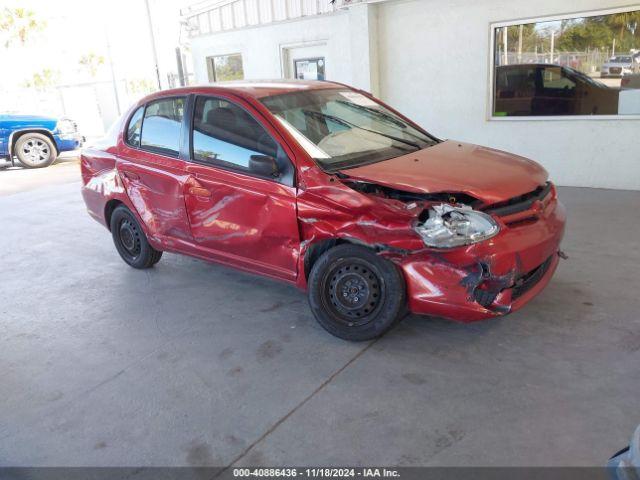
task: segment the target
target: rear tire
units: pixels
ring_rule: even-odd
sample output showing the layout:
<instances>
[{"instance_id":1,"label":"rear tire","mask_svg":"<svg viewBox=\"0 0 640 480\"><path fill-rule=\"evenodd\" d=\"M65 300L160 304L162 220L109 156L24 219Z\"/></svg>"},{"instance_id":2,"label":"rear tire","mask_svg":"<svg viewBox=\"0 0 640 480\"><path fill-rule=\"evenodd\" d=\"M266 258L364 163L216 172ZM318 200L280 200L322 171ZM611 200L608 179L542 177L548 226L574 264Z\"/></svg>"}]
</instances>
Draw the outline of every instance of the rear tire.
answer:
<instances>
[{"instance_id":1,"label":"rear tire","mask_svg":"<svg viewBox=\"0 0 640 480\"><path fill-rule=\"evenodd\" d=\"M28 168L43 168L52 164L57 157L57 151L55 146L51 140L45 135L37 133L25 133L18 138L13 151L21 163Z\"/></svg>"},{"instance_id":2,"label":"rear tire","mask_svg":"<svg viewBox=\"0 0 640 480\"><path fill-rule=\"evenodd\" d=\"M121 205L116 207L111 215L110 226L114 243L117 250L123 260L129 265L135 268L140 269L150 268L160 260L163 252L155 249L150 245L143 230L135 217L126 206Z\"/></svg>"},{"instance_id":3,"label":"rear tire","mask_svg":"<svg viewBox=\"0 0 640 480\"><path fill-rule=\"evenodd\" d=\"M308 283L308 299L313 314L322 327L335 336L349 341L361 341L373 339L383 334L406 314L406 291L403 277L396 265L367 248L350 244L342 244L327 251L313 264Z\"/></svg>"}]
</instances>

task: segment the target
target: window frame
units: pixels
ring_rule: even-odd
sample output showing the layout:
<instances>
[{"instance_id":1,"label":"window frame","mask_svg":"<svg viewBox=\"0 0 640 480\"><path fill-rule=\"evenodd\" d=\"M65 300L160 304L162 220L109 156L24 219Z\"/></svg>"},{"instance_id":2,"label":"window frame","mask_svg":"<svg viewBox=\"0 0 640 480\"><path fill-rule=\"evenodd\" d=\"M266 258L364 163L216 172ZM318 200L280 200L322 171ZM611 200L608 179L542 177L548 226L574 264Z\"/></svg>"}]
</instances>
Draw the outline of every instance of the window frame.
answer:
<instances>
[{"instance_id":1,"label":"window frame","mask_svg":"<svg viewBox=\"0 0 640 480\"><path fill-rule=\"evenodd\" d=\"M128 136L130 124L133 118L138 111L142 108L142 112L140 128L140 138L141 136L142 128L142 124L144 121L144 115L146 108L146 104L141 104L143 105L138 105L134 108L133 108L131 113L128 118L123 131L123 141L128 147L136 149L140 149L140 145L137 146L130 143L129 140L129 134Z\"/></svg>"},{"instance_id":2,"label":"window frame","mask_svg":"<svg viewBox=\"0 0 640 480\"><path fill-rule=\"evenodd\" d=\"M640 114L624 115L559 115L529 116L493 116L495 97L495 41L496 29L524 24L582 18L637 11L640 10L640 4L612 8L571 12L559 14L493 22L489 23L488 82L486 121L499 122L546 121L565 121L570 120L574 121L621 120L640 120Z\"/></svg>"},{"instance_id":3,"label":"window frame","mask_svg":"<svg viewBox=\"0 0 640 480\"><path fill-rule=\"evenodd\" d=\"M212 168L224 170L237 174L241 174L249 177L281 184L295 188L295 166L282 142L272 134L263 122L252 112L234 98L227 97L221 94L211 93L212 94L198 93L193 95L187 128L188 146L188 156L185 161ZM196 104L199 98L222 100L231 103L241 109L251 117L273 140L284 155L286 165L279 165L279 167L286 166L286 169L281 170L281 175L277 178L268 177L256 174L247 169L232 166L231 162L198 160L194 156L194 143L193 138L196 108ZM281 160L276 157L276 161Z\"/></svg>"},{"instance_id":4,"label":"window frame","mask_svg":"<svg viewBox=\"0 0 640 480\"><path fill-rule=\"evenodd\" d=\"M212 55L207 56L206 59L209 82L217 82L215 70L215 58L224 57L236 56L240 56L241 61L242 65L242 77L241 81L245 79L244 68L244 60L243 56L241 52L231 52L233 53L228 53Z\"/></svg>"},{"instance_id":5,"label":"window frame","mask_svg":"<svg viewBox=\"0 0 640 480\"><path fill-rule=\"evenodd\" d=\"M185 121L190 113L189 110L190 95L186 94L175 94L154 98L132 109L132 111L127 120L126 125L123 131L123 143L129 148L173 159L182 159L182 155L184 142ZM178 147L178 151L177 155L171 155L153 150L142 146L142 134L144 126L144 122L147 109L149 105L157 102L177 98L182 98L184 103L183 106L183 117L180 123L180 130ZM130 123L134 115L141 108L143 108L140 136L140 146L135 146L128 142L128 131Z\"/></svg>"}]
</instances>

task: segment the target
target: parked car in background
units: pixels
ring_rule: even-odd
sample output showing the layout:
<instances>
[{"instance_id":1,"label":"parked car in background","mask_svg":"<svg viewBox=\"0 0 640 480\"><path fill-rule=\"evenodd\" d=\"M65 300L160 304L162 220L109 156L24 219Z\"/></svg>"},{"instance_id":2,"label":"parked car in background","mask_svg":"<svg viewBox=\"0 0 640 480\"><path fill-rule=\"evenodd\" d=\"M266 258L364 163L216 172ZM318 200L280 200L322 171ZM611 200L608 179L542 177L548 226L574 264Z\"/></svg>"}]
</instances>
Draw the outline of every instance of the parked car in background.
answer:
<instances>
[{"instance_id":1,"label":"parked car in background","mask_svg":"<svg viewBox=\"0 0 640 480\"><path fill-rule=\"evenodd\" d=\"M640 89L640 73L636 73L634 74L626 75L622 78L621 83L621 89Z\"/></svg>"},{"instance_id":2,"label":"parked car in background","mask_svg":"<svg viewBox=\"0 0 640 480\"><path fill-rule=\"evenodd\" d=\"M628 74L634 73L637 63L635 62L634 55L619 55L612 58L602 65L600 73L601 78L612 77L621 77Z\"/></svg>"},{"instance_id":3,"label":"parked car in background","mask_svg":"<svg viewBox=\"0 0 640 480\"><path fill-rule=\"evenodd\" d=\"M619 89L609 87L581 72L570 67L551 64L516 64L496 67L494 116L534 116L557 115L598 115L618 113Z\"/></svg>"},{"instance_id":4,"label":"parked car in background","mask_svg":"<svg viewBox=\"0 0 640 480\"><path fill-rule=\"evenodd\" d=\"M636 115L640 113L640 73L634 73L636 74L625 75L621 80L621 85L619 105L619 114L623 114Z\"/></svg>"},{"instance_id":5,"label":"parked car in background","mask_svg":"<svg viewBox=\"0 0 640 480\"><path fill-rule=\"evenodd\" d=\"M39 168L49 166L58 156L62 152L81 148L84 138L78 133L76 123L69 119L64 118L58 119L50 117L33 115L25 115L5 114L0 116L0 157L12 163L16 157L25 166L29 168Z\"/></svg>"},{"instance_id":6,"label":"parked car in background","mask_svg":"<svg viewBox=\"0 0 640 480\"><path fill-rule=\"evenodd\" d=\"M367 340L382 334L409 311L469 322L507 314L524 306L548 284L558 264L566 214L545 169L529 159L497 150L451 140L441 141L368 93L331 82L309 81L242 82L162 91L140 100L100 142L84 149L81 154L82 192L89 214L110 230L117 252L133 268L150 268L161 259L163 251L177 252L286 281L308 291L309 306L319 323L331 333L348 340Z\"/></svg>"}]
</instances>

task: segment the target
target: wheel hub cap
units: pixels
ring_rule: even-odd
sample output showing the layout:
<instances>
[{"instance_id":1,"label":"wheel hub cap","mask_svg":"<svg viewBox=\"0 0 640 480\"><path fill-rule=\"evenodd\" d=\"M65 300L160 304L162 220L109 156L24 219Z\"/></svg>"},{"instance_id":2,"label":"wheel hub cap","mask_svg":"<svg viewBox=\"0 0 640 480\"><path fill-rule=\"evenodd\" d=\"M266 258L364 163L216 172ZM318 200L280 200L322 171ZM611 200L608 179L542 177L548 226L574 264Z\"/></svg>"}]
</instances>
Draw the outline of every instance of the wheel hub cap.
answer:
<instances>
[{"instance_id":1,"label":"wheel hub cap","mask_svg":"<svg viewBox=\"0 0 640 480\"><path fill-rule=\"evenodd\" d=\"M345 308L352 309L358 308L368 300L369 296L369 289L365 280L360 276L351 274L341 279L337 287L338 292L342 292L341 302Z\"/></svg>"},{"instance_id":2,"label":"wheel hub cap","mask_svg":"<svg viewBox=\"0 0 640 480\"><path fill-rule=\"evenodd\" d=\"M140 242L138 238L138 233L136 228L130 221L126 220L121 223L119 230L119 235L122 246L126 249L129 254L134 255L139 254L140 246Z\"/></svg>"},{"instance_id":3,"label":"wheel hub cap","mask_svg":"<svg viewBox=\"0 0 640 480\"><path fill-rule=\"evenodd\" d=\"M28 139L24 144L22 149L23 153L27 158L33 162L39 163L45 161L49 158L50 151L48 145L43 141L39 139Z\"/></svg>"},{"instance_id":4,"label":"wheel hub cap","mask_svg":"<svg viewBox=\"0 0 640 480\"><path fill-rule=\"evenodd\" d=\"M325 287L326 304L336 319L350 326L366 324L371 320L371 314L377 310L382 296L380 282L377 276L368 266L354 260L337 266L329 273Z\"/></svg>"}]
</instances>

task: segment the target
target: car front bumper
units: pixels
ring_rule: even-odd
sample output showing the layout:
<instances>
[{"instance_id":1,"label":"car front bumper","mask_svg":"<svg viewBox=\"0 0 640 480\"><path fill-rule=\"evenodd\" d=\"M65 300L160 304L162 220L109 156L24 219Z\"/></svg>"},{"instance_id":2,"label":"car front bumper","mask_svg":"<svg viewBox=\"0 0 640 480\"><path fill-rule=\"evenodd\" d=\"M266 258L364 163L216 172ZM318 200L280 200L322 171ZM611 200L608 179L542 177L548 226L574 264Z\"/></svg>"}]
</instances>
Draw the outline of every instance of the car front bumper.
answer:
<instances>
[{"instance_id":1,"label":"car front bumper","mask_svg":"<svg viewBox=\"0 0 640 480\"><path fill-rule=\"evenodd\" d=\"M495 237L471 246L444 251L426 251L405 256L396 261L402 270L406 281L409 308L412 313L440 316L463 322L470 322L502 315L518 310L538 294L548 284L558 265L561 241L563 237L566 218L564 206L558 201L554 188L552 194L545 204L540 203L534 207L535 212L521 221L501 225L501 232Z\"/></svg>"},{"instance_id":2,"label":"car front bumper","mask_svg":"<svg viewBox=\"0 0 640 480\"><path fill-rule=\"evenodd\" d=\"M74 150L81 148L85 140L83 136L78 133L71 134L58 134L54 136L55 141L59 152Z\"/></svg>"},{"instance_id":3,"label":"car front bumper","mask_svg":"<svg viewBox=\"0 0 640 480\"><path fill-rule=\"evenodd\" d=\"M606 77L617 78L625 76L623 75L628 75L633 73L633 70L628 68L623 68L619 70L616 70L612 71L606 68L601 71L601 77Z\"/></svg>"}]
</instances>

